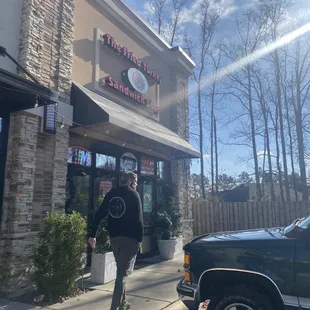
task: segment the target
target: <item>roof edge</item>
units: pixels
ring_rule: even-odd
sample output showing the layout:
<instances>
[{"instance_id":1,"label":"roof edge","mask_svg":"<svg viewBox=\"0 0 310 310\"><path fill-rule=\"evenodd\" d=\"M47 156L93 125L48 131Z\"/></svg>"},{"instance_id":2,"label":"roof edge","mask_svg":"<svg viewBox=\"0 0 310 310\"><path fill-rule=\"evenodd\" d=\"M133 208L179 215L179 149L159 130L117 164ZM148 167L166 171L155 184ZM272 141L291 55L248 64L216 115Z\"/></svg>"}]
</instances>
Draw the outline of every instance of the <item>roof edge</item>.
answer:
<instances>
[{"instance_id":1,"label":"roof edge","mask_svg":"<svg viewBox=\"0 0 310 310\"><path fill-rule=\"evenodd\" d=\"M191 59L189 55L179 46L176 46L171 48L171 51L177 51L179 55L179 56L183 58L187 64L188 65L194 69L196 66L195 62Z\"/></svg>"},{"instance_id":2,"label":"roof edge","mask_svg":"<svg viewBox=\"0 0 310 310\"><path fill-rule=\"evenodd\" d=\"M138 33L150 42L155 49L161 53L164 52L178 52L178 56L181 60L180 65L185 65L186 67L190 67L195 68L195 64L193 60L186 53L180 46L173 47L160 35L156 32L154 28L145 21L136 11L126 4L119 0L103 1L105 0L95 0L96 3L102 6L109 7L109 9L115 12L119 18L120 21L130 23L124 19L120 13L115 10L115 6L122 12L130 18L139 29ZM141 29L143 32L142 34Z\"/></svg>"}]
</instances>

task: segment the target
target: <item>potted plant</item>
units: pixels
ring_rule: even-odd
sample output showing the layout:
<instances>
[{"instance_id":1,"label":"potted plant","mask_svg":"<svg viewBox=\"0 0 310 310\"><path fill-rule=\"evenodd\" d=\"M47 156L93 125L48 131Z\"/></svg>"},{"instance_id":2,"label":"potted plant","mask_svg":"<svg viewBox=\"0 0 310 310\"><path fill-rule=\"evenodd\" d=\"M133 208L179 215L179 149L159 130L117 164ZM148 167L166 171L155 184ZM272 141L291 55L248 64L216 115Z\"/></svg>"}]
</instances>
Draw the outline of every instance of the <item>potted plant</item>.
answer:
<instances>
[{"instance_id":1,"label":"potted plant","mask_svg":"<svg viewBox=\"0 0 310 310\"><path fill-rule=\"evenodd\" d=\"M92 251L91 270L91 282L97 284L104 284L112 281L116 279L116 271L117 273L116 263L113 252L112 252L110 239L108 233L106 229L106 222L104 219L99 226L96 233L96 248ZM132 261L129 272L130 274L133 272L136 256Z\"/></svg>"},{"instance_id":2,"label":"potted plant","mask_svg":"<svg viewBox=\"0 0 310 310\"><path fill-rule=\"evenodd\" d=\"M96 248L92 251L91 272L91 282L97 284L104 284L109 282L115 280L116 276L116 264L114 256L112 251L111 246L110 240L107 232L105 228L105 221L102 221L97 230L96 235Z\"/></svg>"},{"instance_id":3,"label":"potted plant","mask_svg":"<svg viewBox=\"0 0 310 310\"><path fill-rule=\"evenodd\" d=\"M181 233L180 230L180 214L178 208L173 198L170 198L167 203L160 204L157 212L155 215L154 223L156 228L156 233L158 248L162 259L169 260L173 259L177 254L181 254L183 250L182 247L182 238L179 237Z\"/></svg>"}]
</instances>

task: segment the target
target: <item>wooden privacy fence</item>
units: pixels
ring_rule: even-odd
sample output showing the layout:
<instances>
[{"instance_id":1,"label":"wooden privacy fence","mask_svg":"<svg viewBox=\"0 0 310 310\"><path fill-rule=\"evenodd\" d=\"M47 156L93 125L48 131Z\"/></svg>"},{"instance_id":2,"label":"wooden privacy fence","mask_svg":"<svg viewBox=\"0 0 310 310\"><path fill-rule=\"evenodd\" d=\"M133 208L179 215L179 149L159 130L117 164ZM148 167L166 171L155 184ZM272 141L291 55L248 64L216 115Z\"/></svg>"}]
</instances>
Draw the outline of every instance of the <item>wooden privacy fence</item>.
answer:
<instances>
[{"instance_id":1,"label":"wooden privacy fence","mask_svg":"<svg viewBox=\"0 0 310 310\"><path fill-rule=\"evenodd\" d=\"M252 229L259 228L282 227L290 224L293 220L310 215L310 202L274 202L267 202L225 203L212 203L205 201L198 201L193 203L194 236L198 236L206 233Z\"/></svg>"}]
</instances>

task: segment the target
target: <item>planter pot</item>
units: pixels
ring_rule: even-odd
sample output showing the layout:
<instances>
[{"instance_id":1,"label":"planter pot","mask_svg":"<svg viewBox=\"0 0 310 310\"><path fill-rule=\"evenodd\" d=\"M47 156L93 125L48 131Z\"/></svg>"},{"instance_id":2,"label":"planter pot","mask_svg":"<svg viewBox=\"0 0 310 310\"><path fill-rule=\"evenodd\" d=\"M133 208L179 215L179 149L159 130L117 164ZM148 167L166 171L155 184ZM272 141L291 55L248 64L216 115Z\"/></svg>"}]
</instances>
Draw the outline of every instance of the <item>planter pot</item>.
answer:
<instances>
[{"instance_id":1,"label":"planter pot","mask_svg":"<svg viewBox=\"0 0 310 310\"><path fill-rule=\"evenodd\" d=\"M160 252L160 257L165 260L170 260L174 258L176 249L177 239L172 239L168 240L157 240L159 252Z\"/></svg>"},{"instance_id":2,"label":"planter pot","mask_svg":"<svg viewBox=\"0 0 310 310\"><path fill-rule=\"evenodd\" d=\"M113 253L111 252L106 253L102 254L97 254L93 252L92 254L91 269L91 283L98 284L105 284L112 281L116 279L116 275L117 269L115 259ZM136 259L136 255L131 263L130 267L129 274L132 274L134 267Z\"/></svg>"},{"instance_id":3,"label":"planter pot","mask_svg":"<svg viewBox=\"0 0 310 310\"><path fill-rule=\"evenodd\" d=\"M98 284L104 284L112 281L116 279L116 264L114 256L112 252L110 252L102 254L98 254L93 252L92 254L91 271L91 283Z\"/></svg>"},{"instance_id":4,"label":"planter pot","mask_svg":"<svg viewBox=\"0 0 310 310\"><path fill-rule=\"evenodd\" d=\"M179 238L176 238L175 256L178 255L183 254L183 241L182 237L177 237Z\"/></svg>"}]
</instances>

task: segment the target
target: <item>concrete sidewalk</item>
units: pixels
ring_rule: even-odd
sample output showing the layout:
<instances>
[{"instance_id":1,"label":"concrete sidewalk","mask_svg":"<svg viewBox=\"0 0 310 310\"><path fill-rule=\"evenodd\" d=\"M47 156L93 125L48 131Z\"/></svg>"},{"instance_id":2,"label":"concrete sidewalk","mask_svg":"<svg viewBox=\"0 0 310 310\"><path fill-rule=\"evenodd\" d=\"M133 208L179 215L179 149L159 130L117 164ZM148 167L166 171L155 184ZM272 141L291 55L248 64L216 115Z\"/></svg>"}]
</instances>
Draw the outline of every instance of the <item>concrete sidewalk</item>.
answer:
<instances>
[{"instance_id":1,"label":"concrete sidewalk","mask_svg":"<svg viewBox=\"0 0 310 310\"><path fill-rule=\"evenodd\" d=\"M187 309L178 299L176 291L176 285L183 275L182 273L183 267L183 254L171 261L161 261L158 259L149 262L152 264L135 271L128 279L127 286L127 294L128 300L132 305L132 310L183 310ZM93 286L87 278L84 282L85 287L90 289L91 291L78 297L70 299L61 304L52 305L44 309L57 310L108 310L110 307L114 284L113 282L100 286ZM0 310L37 310L43 308L0 300Z\"/></svg>"}]
</instances>

